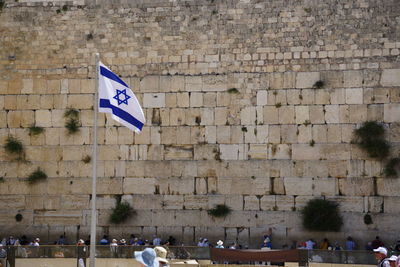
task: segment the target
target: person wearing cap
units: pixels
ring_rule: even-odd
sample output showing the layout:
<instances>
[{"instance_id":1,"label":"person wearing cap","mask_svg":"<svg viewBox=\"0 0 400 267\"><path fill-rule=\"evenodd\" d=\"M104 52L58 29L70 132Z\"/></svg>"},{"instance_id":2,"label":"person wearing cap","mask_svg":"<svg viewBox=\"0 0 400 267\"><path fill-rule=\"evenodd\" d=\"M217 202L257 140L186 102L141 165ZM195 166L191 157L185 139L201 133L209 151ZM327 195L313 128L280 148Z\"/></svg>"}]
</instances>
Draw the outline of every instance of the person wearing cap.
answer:
<instances>
[{"instance_id":1,"label":"person wearing cap","mask_svg":"<svg viewBox=\"0 0 400 267\"><path fill-rule=\"evenodd\" d=\"M375 257L378 261L378 263L377 267L390 267L390 264L387 257L387 253L388 253L386 248L384 247L379 247L373 250L374 254L375 252Z\"/></svg>"},{"instance_id":2,"label":"person wearing cap","mask_svg":"<svg viewBox=\"0 0 400 267\"><path fill-rule=\"evenodd\" d=\"M113 256L113 257L117 257L118 248L118 244L116 239L112 239L112 242L110 244L110 249Z\"/></svg>"},{"instance_id":3,"label":"person wearing cap","mask_svg":"<svg viewBox=\"0 0 400 267\"><path fill-rule=\"evenodd\" d=\"M40 246L40 242L39 244L40 240L39 238L35 238L34 243L33 241L33 246L37 246L36 247Z\"/></svg>"},{"instance_id":4,"label":"person wearing cap","mask_svg":"<svg viewBox=\"0 0 400 267\"><path fill-rule=\"evenodd\" d=\"M388 259L389 263L391 267L397 267L396 262L397 264L398 258L398 256L394 255L393 255L389 258Z\"/></svg>"},{"instance_id":5,"label":"person wearing cap","mask_svg":"<svg viewBox=\"0 0 400 267\"><path fill-rule=\"evenodd\" d=\"M217 248L224 248L223 243L222 239L221 241L220 239L217 243L216 249Z\"/></svg>"},{"instance_id":6,"label":"person wearing cap","mask_svg":"<svg viewBox=\"0 0 400 267\"><path fill-rule=\"evenodd\" d=\"M156 259L157 256L155 250L152 248L147 248L142 251L135 251L134 254L134 258L140 263L142 267L159 267L159 263Z\"/></svg>"},{"instance_id":7,"label":"person wearing cap","mask_svg":"<svg viewBox=\"0 0 400 267\"><path fill-rule=\"evenodd\" d=\"M158 246L154 247L154 249L156 254L156 258L155 260L159 262L159 266L168 266L168 260L166 259L167 255L167 251L164 247Z\"/></svg>"},{"instance_id":8,"label":"person wearing cap","mask_svg":"<svg viewBox=\"0 0 400 267\"><path fill-rule=\"evenodd\" d=\"M125 239L121 239L119 245L127 245L127 244Z\"/></svg>"}]
</instances>

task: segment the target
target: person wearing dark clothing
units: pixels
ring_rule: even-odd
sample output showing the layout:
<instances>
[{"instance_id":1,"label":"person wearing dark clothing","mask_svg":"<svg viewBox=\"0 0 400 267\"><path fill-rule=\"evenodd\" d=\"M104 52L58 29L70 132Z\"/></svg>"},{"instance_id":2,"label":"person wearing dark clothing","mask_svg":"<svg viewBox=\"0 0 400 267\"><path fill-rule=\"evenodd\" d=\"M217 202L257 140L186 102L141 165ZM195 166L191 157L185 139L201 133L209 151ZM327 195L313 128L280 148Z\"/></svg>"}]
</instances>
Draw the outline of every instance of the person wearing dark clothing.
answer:
<instances>
[{"instance_id":1,"label":"person wearing dark clothing","mask_svg":"<svg viewBox=\"0 0 400 267\"><path fill-rule=\"evenodd\" d=\"M384 243L380 240L379 236L376 236L375 240L373 240L371 245L373 249L377 249L379 247L384 247Z\"/></svg>"}]
</instances>

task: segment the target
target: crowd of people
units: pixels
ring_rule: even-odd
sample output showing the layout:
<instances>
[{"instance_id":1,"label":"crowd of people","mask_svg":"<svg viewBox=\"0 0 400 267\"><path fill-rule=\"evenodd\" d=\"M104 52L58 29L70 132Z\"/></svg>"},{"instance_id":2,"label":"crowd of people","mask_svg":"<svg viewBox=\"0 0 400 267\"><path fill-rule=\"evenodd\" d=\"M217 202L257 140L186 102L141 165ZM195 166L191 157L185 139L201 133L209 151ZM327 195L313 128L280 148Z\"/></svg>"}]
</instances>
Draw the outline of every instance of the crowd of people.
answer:
<instances>
[{"instance_id":1,"label":"crowd of people","mask_svg":"<svg viewBox=\"0 0 400 267\"><path fill-rule=\"evenodd\" d=\"M302 242L293 241L291 245L284 245L281 247L274 247L272 241L272 233L271 229L263 236L259 249L302 249L311 250L315 249L328 250L342 250L351 251L356 249L373 251L380 263L379 267L400 267L400 257L396 256L400 254L400 240L395 244L386 248L384 243L378 236L373 240L364 246L358 246L351 236L348 236L343 245L336 241L332 242L324 237L319 244L311 238L306 241ZM151 240L139 237L131 233L129 239L111 239L106 235L102 236L97 244L106 246L110 246L111 249L115 249L119 246L124 246L128 245L135 246L153 246L157 247L182 245L184 244L177 244L176 239L171 235L167 239L163 240L155 234ZM11 236L2 239L0 245L0 261L6 257L5 246L31 246L36 247L40 246L40 238L29 239L24 235L19 238ZM198 247L210 247L236 249L247 249L247 246L244 247L236 242L230 242L226 246L222 240L218 240L215 244L210 242L207 238L200 238L197 244ZM54 245L74 245L81 246L90 245L90 236L85 240L79 239L77 243L69 243L65 235L61 235L58 239L53 242ZM150 253L148 250L146 253Z\"/></svg>"}]
</instances>

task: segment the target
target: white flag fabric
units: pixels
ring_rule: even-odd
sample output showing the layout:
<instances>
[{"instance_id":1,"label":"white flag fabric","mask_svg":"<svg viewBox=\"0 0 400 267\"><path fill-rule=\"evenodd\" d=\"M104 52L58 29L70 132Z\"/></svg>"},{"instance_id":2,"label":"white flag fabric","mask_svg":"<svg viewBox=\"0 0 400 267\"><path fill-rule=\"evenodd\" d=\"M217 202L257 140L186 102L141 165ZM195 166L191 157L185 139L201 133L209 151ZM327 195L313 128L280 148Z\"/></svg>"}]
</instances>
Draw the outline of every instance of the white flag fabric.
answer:
<instances>
[{"instance_id":1,"label":"white flag fabric","mask_svg":"<svg viewBox=\"0 0 400 267\"><path fill-rule=\"evenodd\" d=\"M130 129L138 133L142 130L145 120L144 114L140 105L135 95L126 83L104 65L100 61L99 68L99 112L110 113L112 114L112 118Z\"/></svg>"}]
</instances>

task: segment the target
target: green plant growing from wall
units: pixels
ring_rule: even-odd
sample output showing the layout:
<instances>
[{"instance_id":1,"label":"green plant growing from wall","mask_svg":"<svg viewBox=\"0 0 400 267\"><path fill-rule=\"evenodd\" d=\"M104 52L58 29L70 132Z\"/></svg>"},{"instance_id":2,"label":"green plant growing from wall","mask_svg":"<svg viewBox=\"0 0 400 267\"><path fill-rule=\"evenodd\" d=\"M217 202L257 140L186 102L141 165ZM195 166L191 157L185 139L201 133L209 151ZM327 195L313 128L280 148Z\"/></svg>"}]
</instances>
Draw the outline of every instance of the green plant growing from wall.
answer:
<instances>
[{"instance_id":1,"label":"green plant growing from wall","mask_svg":"<svg viewBox=\"0 0 400 267\"><path fill-rule=\"evenodd\" d=\"M130 217L135 214L134 210L132 208L129 203L125 202L121 202L120 198L119 200L118 198L116 207L114 208L112 213L110 216L110 222L115 224L119 224L125 221Z\"/></svg>"},{"instance_id":2,"label":"green plant growing from wall","mask_svg":"<svg viewBox=\"0 0 400 267\"><path fill-rule=\"evenodd\" d=\"M230 94L238 94L239 92L237 88L231 88L226 91Z\"/></svg>"},{"instance_id":3,"label":"green plant growing from wall","mask_svg":"<svg viewBox=\"0 0 400 267\"><path fill-rule=\"evenodd\" d=\"M6 7L6 4L4 0L0 0L0 13L3 9L4 8Z\"/></svg>"},{"instance_id":4,"label":"green plant growing from wall","mask_svg":"<svg viewBox=\"0 0 400 267\"><path fill-rule=\"evenodd\" d=\"M73 134L78 132L79 130L80 125L79 116L79 111L75 109L69 108L64 114L64 118L66 118L67 122L66 120L65 126L67 130L68 134Z\"/></svg>"},{"instance_id":5,"label":"green plant growing from wall","mask_svg":"<svg viewBox=\"0 0 400 267\"><path fill-rule=\"evenodd\" d=\"M325 86L325 82L321 80L319 80L315 82L313 86L313 88L320 89L324 87Z\"/></svg>"},{"instance_id":6,"label":"green plant growing from wall","mask_svg":"<svg viewBox=\"0 0 400 267\"><path fill-rule=\"evenodd\" d=\"M364 223L367 225L369 225L373 223L372 218L370 214L365 214L363 218Z\"/></svg>"},{"instance_id":7,"label":"green plant growing from wall","mask_svg":"<svg viewBox=\"0 0 400 267\"><path fill-rule=\"evenodd\" d=\"M47 179L47 176L45 172L38 167L37 169L28 176L28 182L31 184L33 184L40 181Z\"/></svg>"},{"instance_id":8,"label":"green plant growing from wall","mask_svg":"<svg viewBox=\"0 0 400 267\"><path fill-rule=\"evenodd\" d=\"M231 212L232 211L230 207L224 204L217 204L219 205L215 205L212 209L210 209L207 211L210 216L215 217L223 218L229 215Z\"/></svg>"},{"instance_id":9,"label":"green plant growing from wall","mask_svg":"<svg viewBox=\"0 0 400 267\"><path fill-rule=\"evenodd\" d=\"M15 220L18 222L22 221L23 217L23 215L19 213L15 215Z\"/></svg>"},{"instance_id":10,"label":"green plant growing from wall","mask_svg":"<svg viewBox=\"0 0 400 267\"><path fill-rule=\"evenodd\" d=\"M0 177L0 183L4 183L5 181L4 177Z\"/></svg>"},{"instance_id":11,"label":"green plant growing from wall","mask_svg":"<svg viewBox=\"0 0 400 267\"><path fill-rule=\"evenodd\" d=\"M86 165L87 164L91 162L91 156L87 155L86 156L82 158L82 163L83 161Z\"/></svg>"},{"instance_id":12,"label":"green plant growing from wall","mask_svg":"<svg viewBox=\"0 0 400 267\"><path fill-rule=\"evenodd\" d=\"M384 173L386 177L394 177L398 176L398 175L400 171L400 158L391 158L386 164L384 169Z\"/></svg>"},{"instance_id":13,"label":"green plant growing from wall","mask_svg":"<svg viewBox=\"0 0 400 267\"><path fill-rule=\"evenodd\" d=\"M35 136L40 134L44 132L44 128L42 127L31 125L33 126L29 127L29 135L31 136Z\"/></svg>"},{"instance_id":14,"label":"green plant growing from wall","mask_svg":"<svg viewBox=\"0 0 400 267\"><path fill-rule=\"evenodd\" d=\"M11 135L7 137L6 142L4 146L6 153L7 153L15 159L18 160L24 160L25 156L24 146L23 145L21 141Z\"/></svg>"},{"instance_id":15,"label":"green plant growing from wall","mask_svg":"<svg viewBox=\"0 0 400 267\"><path fill-rule=\"evenodd\" d=\"M338 232L343 224L342 218L339 213L338 205L336 202L322 199L313 199L308 202L302 211L302 219L303 227L308 230L313 231L329 231Z\"/></svg>"},{"instance_id":16,"label":"green plant growing from wall","mask_svg":"<svg viewBox=\"0 0 400 267\"><path fill-rule=\"evenodd\" d=\"M375 121L367 121L359 128L354 131L355 137L356 138L355 142L362 150L366 151L371 158L375 158L382 159L386 158L390 152L390 146L388 142L384 139L385 131L383 125Z\"/></svg>"}]
</instances>

